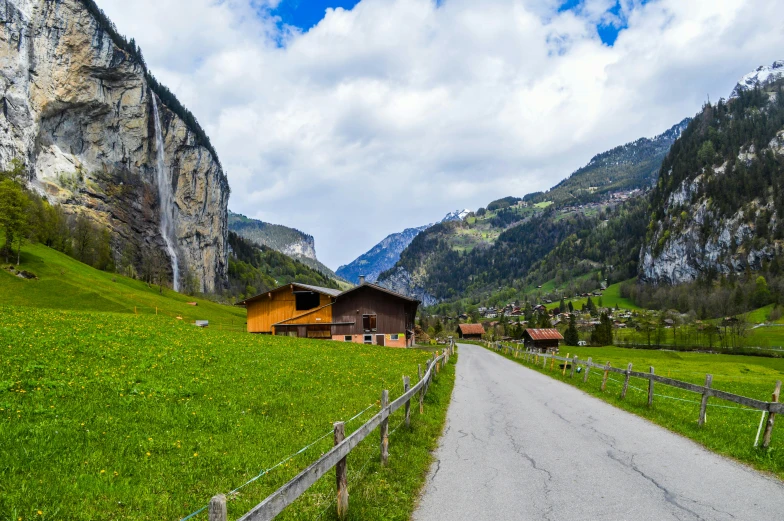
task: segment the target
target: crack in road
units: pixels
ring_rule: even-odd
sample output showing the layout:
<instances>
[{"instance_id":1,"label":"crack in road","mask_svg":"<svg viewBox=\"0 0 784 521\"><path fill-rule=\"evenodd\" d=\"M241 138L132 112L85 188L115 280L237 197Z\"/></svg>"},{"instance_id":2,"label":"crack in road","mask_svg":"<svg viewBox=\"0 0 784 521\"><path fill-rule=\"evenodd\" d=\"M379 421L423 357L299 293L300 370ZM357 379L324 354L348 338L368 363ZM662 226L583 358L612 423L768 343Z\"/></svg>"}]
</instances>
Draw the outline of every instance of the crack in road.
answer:
<instances>
[{"instance_id":1,"label":"crack in road","mask_svg":"<svg viewBox=\"0 0 784 521\"><path fill-rule=\"evenodd\" d=\"M678 502L678 495L672 492L666 487L660 483L654 478L647 474L636 465L634 461L634 454L630 455L623 451L619 451L630 457L630 461L627 463L615 455L612 450L608 450L607 454L611 459L632 470L651 483L664 494L665 501L670 504L686 513L690 514L699 521L708 521L701 515ZM689 501L699 504L698 502L689 499Z\"/></svg>"}]
</instances>

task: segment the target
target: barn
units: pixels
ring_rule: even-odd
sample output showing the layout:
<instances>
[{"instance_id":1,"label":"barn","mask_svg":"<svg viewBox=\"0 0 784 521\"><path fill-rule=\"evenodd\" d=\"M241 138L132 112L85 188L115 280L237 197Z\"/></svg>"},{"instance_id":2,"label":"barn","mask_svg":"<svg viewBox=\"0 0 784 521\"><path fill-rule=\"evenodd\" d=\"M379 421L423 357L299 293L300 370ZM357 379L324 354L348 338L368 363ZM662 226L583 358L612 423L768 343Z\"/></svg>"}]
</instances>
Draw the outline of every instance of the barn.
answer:
<instances>
[{"instance_id":1,"label":"barn","mask_svg":"<svg viewBox=\"0 0 784 521\"><path fill-rule=\"evenodd\" d=\"M302 284L291 283L236 303L247 308L247 331L253 333L281 335L303 338L329 339L350 342L398 347L411 347L415 344L414 323L419 301L370 283L364 283L345 291Z\"/></svg>"},{"instance_id":2,"label":"barn","mask_svg":"<svg viewBox=\"0 0 784 521\"><path fill-rule=\"evenodd\" d=\"M459 324L458 329L458 334L460 339L472 339L481 340L485 332L484 327L480 324Z\"/></svg>"},{"instance_id":3,"label":"barn","mask_svg":"<svg viewBox=\"0 0 784 521\"><path fill-rule=\"evenodd\" d=\"M559 343L565 339L557 329L526 329L523 333L523 338L526 349L536 350L542 353L553 352L557 353L559 349Z\"/></svg>"}]
</instances>

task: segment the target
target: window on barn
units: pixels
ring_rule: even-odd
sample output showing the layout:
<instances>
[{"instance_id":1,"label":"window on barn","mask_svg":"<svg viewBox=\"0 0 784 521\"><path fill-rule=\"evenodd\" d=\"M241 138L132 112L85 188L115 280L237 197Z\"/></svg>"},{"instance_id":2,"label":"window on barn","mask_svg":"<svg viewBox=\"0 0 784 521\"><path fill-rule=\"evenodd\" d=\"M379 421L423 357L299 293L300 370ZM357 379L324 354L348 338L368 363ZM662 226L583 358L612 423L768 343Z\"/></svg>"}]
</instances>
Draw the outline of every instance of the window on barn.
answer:
<instances>
[{"instance_id":1,"label":"window on barn","mask_svg":"<svg viewBox=\"0 0 784 521\"><path fill-rule=\"evenodd\" d=\"M320 302L320 294L313 292L299 292L295 293L296 305L296 310L303 311L313 309L319 306Z\"/></svg>"},{"instance_id":2,"label":"window on barn","mask_svg":"<svg viewBox=\"0 0 784 521\"><path fill-rule=\"evenodd\" d=\"M373 314L363 315L363 328L365 332L373 331L377 331L377 315Z\"/></svg>"},{"instance_id":3,"label":"window on barn","mask_svg":"<svg viewBox=\"0 0 784 521\"><path fill-rule=\"evenodd\" d=\"M391 334L390 336L390 340L397 341L395 340L399 340L399 334Z\"/></svg>"},{"instance_id":4,"label":"window on barn","mask_svg":"<svg viewBox=\"0 0 784 521\"><path fill-rule=\"evenodd\" d=\"M373 343L373 339L372 335L364 335L364 344L368 344L369 345Z\"/></svg>"},{"instance_id":5,"label":"window on barn","mask_svg":"<svg viewBox=\"0 0 784 521\"><path fill-rule=\"evenodd\" d=\"M344 337L344 341L347 342L351 342L353 341L353 337L350 335L345 335Z\"/></svg>"}]
</instances>

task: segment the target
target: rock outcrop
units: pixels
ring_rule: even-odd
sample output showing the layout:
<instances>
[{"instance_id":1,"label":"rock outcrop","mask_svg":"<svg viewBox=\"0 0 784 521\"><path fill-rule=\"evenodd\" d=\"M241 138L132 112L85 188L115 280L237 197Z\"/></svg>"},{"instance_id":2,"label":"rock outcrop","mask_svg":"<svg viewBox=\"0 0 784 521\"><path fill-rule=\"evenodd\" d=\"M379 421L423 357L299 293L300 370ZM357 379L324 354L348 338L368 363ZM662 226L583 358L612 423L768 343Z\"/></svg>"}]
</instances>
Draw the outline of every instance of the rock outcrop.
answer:
<instances>
[{"instance_id":1,"label":"rock outcrop","mask_svg":"<svg viewBox=\"0 0 784 521\"><path fill-rule=\"evenodd\" d=\"M0 167L7 167L14 157L25 161L31 186L71 213L82 213L113 230L113 244L118 262L130 258L137 267L166 249L160 230L160 199L157 184L155 126L152 96L158 96L165 169L173 200L172 219L181 279L187 278L201 291L215 291L225 283L227 268L227 225L228 181L210 146L199 138L204 132L185 121L161 100L143 62L118 41L117 37L83 0L0 0L0 86L3 92L0 121ZM165 264L170 267L170 257L166 254Z\"/></svg>"},{"instance_id":2,"label":"rock outcrop","mask_svg":"<svg viewBox=\"0 0 784 521\"><path fill-rule=\"evenodd\" d=\"M651 206L654 212L639 260L639 279L645 283L673 285L764 269L784 253L784 205L781 198L780 172L784 157L784 103L780 98L784 82L784 61L777 61L770 67L761 67L740 80L728 102L720 101L716 106L706 105L663 164L660 180L652 195Z\"/></svg>"},{"instance_id":3,"label":"rock outcrop","mask_svg":"<svg viewBox=\"0 0 784 521\"><path fill-rule=\"evenodd\" d=\"M421 300L422 306L431 306L439 303L439 299L428 293L426 289L424 288L420 277L412 276L403 266L395 266L394 268L386 272L383 280L378 281L378 285L407 296Z\"/></svg>"}]
</instances>

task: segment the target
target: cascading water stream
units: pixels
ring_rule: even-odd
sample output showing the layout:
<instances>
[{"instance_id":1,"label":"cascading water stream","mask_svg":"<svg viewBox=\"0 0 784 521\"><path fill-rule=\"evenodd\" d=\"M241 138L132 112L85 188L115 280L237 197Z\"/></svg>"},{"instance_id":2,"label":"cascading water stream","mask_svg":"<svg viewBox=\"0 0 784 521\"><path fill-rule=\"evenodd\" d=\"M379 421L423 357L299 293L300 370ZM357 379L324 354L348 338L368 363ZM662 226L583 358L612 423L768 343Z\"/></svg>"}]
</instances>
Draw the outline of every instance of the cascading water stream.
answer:
<instances>
[{"instance_id":1,"label":"cascading water stream","mask_svg":"<svg viewBox=\"0 0 784 521\"><path fill-rule=\"evenodd\" d=\"M151 94L154 114L154 122L157 152L157 181L160 203L160 230L170 257L173 275L173 289L179 292L179 268L176 247L175 249L176 237L174 232L173 219L174 213L171 189L171 183L165 167L165 151L156 96Z\"/></svg>"}]
</instances>

